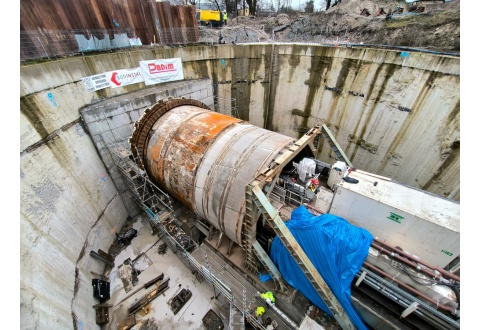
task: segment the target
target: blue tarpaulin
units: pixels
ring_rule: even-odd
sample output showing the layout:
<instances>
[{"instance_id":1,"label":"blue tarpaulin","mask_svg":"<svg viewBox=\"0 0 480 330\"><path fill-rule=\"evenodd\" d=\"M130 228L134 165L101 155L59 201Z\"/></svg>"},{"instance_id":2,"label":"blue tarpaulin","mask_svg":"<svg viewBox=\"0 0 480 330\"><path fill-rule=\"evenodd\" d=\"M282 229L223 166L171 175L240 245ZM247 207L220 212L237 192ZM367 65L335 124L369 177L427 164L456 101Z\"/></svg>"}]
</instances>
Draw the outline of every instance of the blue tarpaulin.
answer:
<instances>
[{"instance_id":1,"label":"blue tarpaulin","mask_svg":"<svg viewBox=\"0 0 480 330\"><path fill-rule=\"evenodd\" d=\"M259 275L258 274L260 280L263 282L265 282L272 279L271 275L267 273L268 274L262 275L260 272Z\"/></svg>"},{"instance_id":2,"label":"blue tarpaulin","mask_svg":"<svg viewBox=\"0 0 480 330\"><path fill-rule=\"evenodd\" d=\"M292 211L290 222L286 222L286 225L329 287L357 329L367 329L353 307L350 299L351 291L350 287L355 275L361 267L367 255L373 236L366 229L353 226L344 219L334 215L326 214L315 216L308 211L305 206L301 206ZM301 292L314 304L319 308L333 316L313 286L278 237L277 235L271 244L270 257L288 283Z\"/></svg>"}]
</instances>

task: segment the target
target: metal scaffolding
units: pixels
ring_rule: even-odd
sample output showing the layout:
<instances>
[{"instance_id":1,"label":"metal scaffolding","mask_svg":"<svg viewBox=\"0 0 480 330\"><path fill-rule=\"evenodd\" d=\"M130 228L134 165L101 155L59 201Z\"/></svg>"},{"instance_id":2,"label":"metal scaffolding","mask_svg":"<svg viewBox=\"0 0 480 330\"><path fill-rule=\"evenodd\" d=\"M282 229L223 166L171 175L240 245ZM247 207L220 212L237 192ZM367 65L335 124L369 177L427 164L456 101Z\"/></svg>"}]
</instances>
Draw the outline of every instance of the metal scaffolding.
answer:
<instances>
[{"instance_id":1,"label":"metal scaffolding","mask_svg":"<svg viewBox=\"0 0 480 330\"><path fill-rule=\"evenodd\" d=\"M143 163L139 157L134 157L131 151L128 141L123 141L109 144L108 147L111 153L113 159L122 177L123 181L138 203L147 214L163 214L168 212L172 212L173 200L170 196L155 185L149 178L144 168Z\"/></svg>"}]
</instances>

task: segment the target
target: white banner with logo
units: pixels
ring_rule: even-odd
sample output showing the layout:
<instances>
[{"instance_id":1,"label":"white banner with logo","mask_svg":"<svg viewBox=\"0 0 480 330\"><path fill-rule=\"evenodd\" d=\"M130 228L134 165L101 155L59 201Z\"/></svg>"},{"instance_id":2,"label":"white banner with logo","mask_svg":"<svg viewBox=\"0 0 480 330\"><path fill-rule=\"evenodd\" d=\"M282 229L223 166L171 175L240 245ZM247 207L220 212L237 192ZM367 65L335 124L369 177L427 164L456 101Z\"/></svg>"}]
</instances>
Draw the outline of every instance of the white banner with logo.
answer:
<instances>
[{"instance_id":1,"label":"white banner with logo","mask_svg":"<svg viewBox=\"0 0 480 330\"><path fill-rule=\"evenodd\" d=\"M92 92L103 89L107 87L110 87L109 79L107 77L108 73L101 73L103 74L99 74L83 78L82 77L82 81L84 85L88 92Z\"/></svg>"},{"instance_id":2,"label":"white banner with logo","mask_svg":"<svg viewBox=\"0 0 480 330\"><path fill-rule=\"evenodd\" d=\"M184 79L182 63L180 58L172 58L170 59L161 59L146 61L139 61L140 65L141 73L145 81L145 85L151 85L166 82L172 81L183 80Z\"/></svg>"},{"instance_id":3,"label":"white banner with logo","mask_svg":"<svg viewBox=\"0 0 480 330\"><path fill-rule=\"evenodd\" d=\"M139 67L135 68L118 70L108 72L107 75L111 88L116 88L136 83L144 82L144 79L142 75Z\"/></svg>"},{"instance_id":4,"label":"white banner with logo","mask_svg":"<svg viewBox=\"0 0 480 330\"><path fill-rule=\"evenodd\" d=\"M166 82L180 80L184 79L182 63L180 58L173 58L171 59L165 59L146 61L140 61L140 67L129 69L124 69L107 72L83 78L82 81L88 92L92 92L109 87L116 88L136 83L145 82L145 85L151 85Z\"/></svg>"}]
</instances>

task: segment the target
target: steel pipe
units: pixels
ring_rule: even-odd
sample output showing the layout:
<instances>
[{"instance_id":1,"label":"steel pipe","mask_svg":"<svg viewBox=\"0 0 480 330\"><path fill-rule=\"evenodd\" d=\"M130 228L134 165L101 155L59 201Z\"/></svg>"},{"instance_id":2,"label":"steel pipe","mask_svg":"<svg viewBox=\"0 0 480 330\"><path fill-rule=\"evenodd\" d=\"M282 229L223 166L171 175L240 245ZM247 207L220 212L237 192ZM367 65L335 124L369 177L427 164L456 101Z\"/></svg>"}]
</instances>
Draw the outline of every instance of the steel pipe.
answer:
<instances>
[{"instance_id":1,"label":"steel pipe","mask_svg":"<svg viewBox=\"0 0 480 330\"><path fill-rule=\"evenodd\" d=\"M416 263L420 264L432 270L437 271L444 276L455 281L460 282L460 277L441 268L436 267L429 264L419 259L415 259L410 255L401 250L390 245L384 242L383 242L376 238L373 240L382 246L379 246L372 242L372 246L373 246L380 251L386 251L391 255L393 251L405 257L406 258L398 257L397 258L403 261L416 268ZM421 269L432 277L437 277L435 273L428 272L424 269ZM405 260L405 258L409 259L413 259L415 261L409 261ZM385 246L392 251L389 251L383 247Z\"/></svg>"},{"instance_id":2,"label":"steel pipe","mask_svg":"<svg viewBox=\"0 0 480 330\"><path fill-rule=\"evenodd\" d=\"M426 295L422 293L410 286L400 281L390 274L387 273L367 262L364 262L364 265L377 273L382 275L396 283L405 289L420 297L436 306L438 308L448 312L455 316L458 316L459 311L453 308L438 303L438 301L435 301Z\"/></svg>"}]
</instances>

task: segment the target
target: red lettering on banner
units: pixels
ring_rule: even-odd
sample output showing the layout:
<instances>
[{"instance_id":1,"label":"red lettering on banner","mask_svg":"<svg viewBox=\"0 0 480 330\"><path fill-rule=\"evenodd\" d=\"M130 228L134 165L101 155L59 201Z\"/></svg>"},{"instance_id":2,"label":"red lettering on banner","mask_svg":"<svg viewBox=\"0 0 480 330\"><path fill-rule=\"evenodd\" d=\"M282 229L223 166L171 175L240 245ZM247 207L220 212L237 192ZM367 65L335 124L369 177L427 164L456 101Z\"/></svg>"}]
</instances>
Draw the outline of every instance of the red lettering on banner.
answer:
<instances>
[{"instance_id":1,"label":"red lettering on banner","mask_svg":"<svg viewBox=\"0 0 480 330\"><path fill-rule=\"evenodd\" d=\"M111 80L115 85L120 86L121 84L117 79L118 72L117 74L117 72L113 72L111 78Z\"/></svg>"},{"instance_id":2,"label":"red lettering on banner","mask_svg":"<svg viewBox=\"0 0 480 330\"><path fill-rule=\"evenodd\" d=\"M148 64L149 73L152 74L176 71L173 64L171 63L164 65L166 64L157 64L152 63Z\"/></svg>"}]
</instances>

